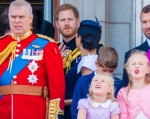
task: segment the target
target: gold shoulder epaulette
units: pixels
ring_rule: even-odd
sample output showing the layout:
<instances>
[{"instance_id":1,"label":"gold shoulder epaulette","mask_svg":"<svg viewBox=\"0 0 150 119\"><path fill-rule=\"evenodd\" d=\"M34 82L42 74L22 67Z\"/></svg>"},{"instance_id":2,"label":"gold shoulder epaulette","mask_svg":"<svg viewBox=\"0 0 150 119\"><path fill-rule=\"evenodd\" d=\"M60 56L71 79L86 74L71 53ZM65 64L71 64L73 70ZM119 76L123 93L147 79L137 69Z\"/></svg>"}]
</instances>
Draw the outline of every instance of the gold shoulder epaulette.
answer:
<instances>
[{"instance_id":1,"label":"gold shoulder epaulette","mask_svg":"<svg viewBox=\"0 0 150 119\"><path fill-rule=\"evenodd\" d=\"M55 42L52 38L45 35L39 34L37 34L38 37L46 39L52 42Z\"/></svg>"},{"instance_id":2,"label":"gold shoulder epaulette","mask_svg":"<svg viewBox=\"0 0 150 119\"><path fill-rule=\"evenodd\" d=\"M0 36L0 39L5 38L3 37L9 36L5 34L5 35Z\"/></svg>"}]
</instances>

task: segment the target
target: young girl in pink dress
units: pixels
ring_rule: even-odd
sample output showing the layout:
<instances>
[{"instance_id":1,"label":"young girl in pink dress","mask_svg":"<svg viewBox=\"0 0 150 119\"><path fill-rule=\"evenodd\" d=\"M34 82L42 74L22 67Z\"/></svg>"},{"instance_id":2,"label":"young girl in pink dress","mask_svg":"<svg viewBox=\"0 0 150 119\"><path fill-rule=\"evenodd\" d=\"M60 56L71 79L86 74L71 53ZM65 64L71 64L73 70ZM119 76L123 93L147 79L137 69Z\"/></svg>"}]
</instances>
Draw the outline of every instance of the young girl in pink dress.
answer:
<instances>
[{"instance_id":1,"label":"young girl in pink dress","mask_svg":"<svg viewBox=\"0 0 150 119\"><path fill-rule=\"evenodd\" d=\"M115 101L114 94L113 77L106 73L100 73L102 74L98 74L93 77L89 91L89 94L87 99L80 99L78 103L78 119L119 119L119 114L120 112L118 103Z\"/></svg>"},{"instance_id":2,"label":"young girl in pink dress","mask_svg":"<svg viewBox=\"0 0 150 119\"><path fill-rule=\"evenodd\" d=\"M120 108L121 113L120 114L120 119L150 119L150 72L150 66L149 61L147 55L147 53L143 51L139 51L135 50L137 51L132 52L130 57L125 65L125 68L128 74L129 79L129 83L127 87L121 89L119 92L117 97Z\"/></svg>"}]
</instances>

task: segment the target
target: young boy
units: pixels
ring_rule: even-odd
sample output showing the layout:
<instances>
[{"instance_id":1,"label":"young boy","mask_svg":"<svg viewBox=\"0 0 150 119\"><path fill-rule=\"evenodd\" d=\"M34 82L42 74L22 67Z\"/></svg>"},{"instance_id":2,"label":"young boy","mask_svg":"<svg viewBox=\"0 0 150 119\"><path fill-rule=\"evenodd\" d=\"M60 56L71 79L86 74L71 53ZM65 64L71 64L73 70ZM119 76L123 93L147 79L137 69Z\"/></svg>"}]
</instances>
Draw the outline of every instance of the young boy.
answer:
<instances>
[{"instance_id":1,"label":"young boy","mask_svg":"<svg viewBox=\"0 0 150 119\"><path fill-rule=\"evenodd\" d=\"M77 115L78 111L77 109L78 101L82 98L86 98L88 93L90 84L92 79L94 76L95 75L102 72L107 72L113 74L114 70L117 68L118 62L118 55L115 49L111 47L102 47L101 49L100 47L98 58L96 64L97 68L96 71L88 75L83 76L79 77L79 78L76 85L75 89L72 103L71 107L71 111L72 117L73 119L77 119ZM115 95L116 96L118 92L121 87L122 83L121 80L115 77L114 78Z\"/></svg>"}]
</instances>

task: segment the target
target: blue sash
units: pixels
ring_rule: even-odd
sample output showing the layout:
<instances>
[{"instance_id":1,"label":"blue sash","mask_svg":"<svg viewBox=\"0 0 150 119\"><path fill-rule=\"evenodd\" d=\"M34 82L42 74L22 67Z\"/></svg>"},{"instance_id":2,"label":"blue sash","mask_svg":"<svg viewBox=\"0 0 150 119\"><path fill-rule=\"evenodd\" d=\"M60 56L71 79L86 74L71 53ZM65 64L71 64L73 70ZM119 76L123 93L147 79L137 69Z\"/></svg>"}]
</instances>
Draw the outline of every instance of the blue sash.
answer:
<instances>
[{"instance_id":1,"label":"blue sash","mask_svg":"<svg viewBox=\"0 0 150 119\"><path fill-rule=\"evenodd\" d=\"M10 85L13 79L13 76L17 75L30 61L31 60L26 60L25 58L24 60L20 57L22 57L22 52L18 57L14 59L11 74L9 70L6 70L3 74L1 78L0 76L0 86L9 85ZM37 46L40 42L40 45L38 45L42 47L38 48L38 50L42 50L44 47L49 41L50 40L46 40L42 38L36 38L31 44L30 43L26 49L34 49L32 45L36 45L37 43ZM2 97L2 95L0 95L0 100ZM35 50L37 50L36 48Z\"/></svg>"},{"instance_id":2,"label":"blue sash","mask_svg":"<svg viewBox=\"0 0 150 119\"><path fill-rule=\"evenodd\" d=\"M31 60L26 60L25 58L24 60L20 57L22 57L22 52L18 57L14 59L11 74L9 70L7 70L5 71L0 79L0 86L9 85L10 85L13 79L13 76L17 75L30 61ZM32 45L36 45L36 44L40 46L42 47L38 48L38 50L42 50L42 49L49 41L50 40L46 40L42 38L36 38L31 44L30 43L26 49L34 49Z\"/></svg>"}]
</instances>

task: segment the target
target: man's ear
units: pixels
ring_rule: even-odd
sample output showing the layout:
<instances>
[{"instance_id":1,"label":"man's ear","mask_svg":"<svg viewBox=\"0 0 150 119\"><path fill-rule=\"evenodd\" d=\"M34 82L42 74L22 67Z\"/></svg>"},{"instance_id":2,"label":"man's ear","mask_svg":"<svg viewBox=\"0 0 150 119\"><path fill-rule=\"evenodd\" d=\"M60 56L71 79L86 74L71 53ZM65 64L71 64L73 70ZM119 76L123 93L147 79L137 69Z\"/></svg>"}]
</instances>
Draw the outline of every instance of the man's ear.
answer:
<instances>
[{"instance_id":1,"label":"man's ear","mask_svg":"<svg viewBox=\"0 0 150 119\"><path fill-rule=\"evenodd\" d=\"M59 28L58 21L56 19L55 24L56 28Z\"/></svg>"},{"instance_id":2,"label":"man's ear","mask_svg":"<svg viewBox=\"0 0 150 119\"><path fill-rule=\"evenodd\" d=\"M33 22L33 14L31 14L30 17L30 24L34 23Z\"/></svg>"},{"instance_id":3,"label":"man's ear","mask_svg":"<svg viewBox=\"0 0 150 119\"><path fill-rule=\"evenodd\" d=\"M80 20L81 19L77 18L77 25L79 28L80 24Z\"/></svg>"}]
</instances>

